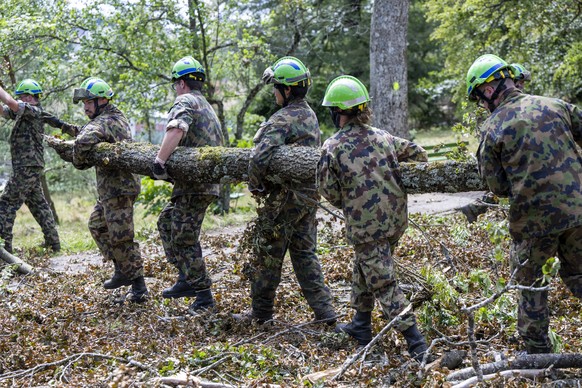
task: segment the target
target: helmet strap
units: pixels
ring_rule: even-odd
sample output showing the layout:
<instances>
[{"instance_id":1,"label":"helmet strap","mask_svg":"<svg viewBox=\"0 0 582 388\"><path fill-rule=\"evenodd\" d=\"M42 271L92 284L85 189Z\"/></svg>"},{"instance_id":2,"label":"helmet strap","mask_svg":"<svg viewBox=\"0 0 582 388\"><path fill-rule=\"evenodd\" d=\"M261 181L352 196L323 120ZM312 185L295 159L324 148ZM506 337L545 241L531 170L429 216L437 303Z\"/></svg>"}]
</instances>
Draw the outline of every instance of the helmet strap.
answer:
<instances>
[{"instance_id":1,"label":"helmet strap","mask_svg":"<svg viewBox=\"0 0 582 388\"><path fill-rule=\"evenodd\" d=\"M103 108L108 104L108 100L106 103L99 105L98 104L98 100L97 98L93 99L93 100L95 111L93 115L92 114L91 119L93 119L100 115L102 112L102 108Z\"/></svg>"},{"instance_id":2,"label":"helmet strap","mask_svg":"<svg viewBox=\"0 0 582 388\"><path fill-rule=\"evenodd\" d=\"M506 78L501 78L494 91L490 98L486 97L486 95L477 88L476 88L474 92L479 98L480 99L486 101L488 110L492 113L495 110L496 106L494 105L494 101L498 98L500 93L504 90L503 88Z\"/></svg>"},{"instance_id":3,"label":"helmet strap","mask_svg":"<svg viewBox=\"0 0 582 388\"><path fill-rule=\"evenodd\" d=\"M287 97L286 92L286 86L282 84L274 84L275 87L280 93L282 95L283 101L282 107L286 107L290 101L290 98Z\"/></svg>"}]
</instances>

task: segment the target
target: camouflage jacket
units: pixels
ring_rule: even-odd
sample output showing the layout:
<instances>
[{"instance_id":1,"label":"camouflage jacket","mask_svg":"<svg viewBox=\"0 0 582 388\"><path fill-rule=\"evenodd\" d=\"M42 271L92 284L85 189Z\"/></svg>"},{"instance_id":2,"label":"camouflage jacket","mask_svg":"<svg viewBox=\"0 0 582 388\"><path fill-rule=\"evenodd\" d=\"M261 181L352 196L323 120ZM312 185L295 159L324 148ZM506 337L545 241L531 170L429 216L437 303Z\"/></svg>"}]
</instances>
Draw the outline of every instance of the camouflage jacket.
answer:
<instances>
[{"instance_id":1,"label":"camouflage jacket","mask_svg":"<svg viewBox=\"0 0 582 388\"><path fill-rule=\"evenodd\" d=\"M333 205L343 210L348 240L355 245L382 240L388 240L394 242L399 239L408 226L407 195L402 185L399 162L427 161L427 153L423 148L410 141L394 136L385 131L366 125L349 123L324 142L322 153L318 168L319 188L322 195Z\"/></svg>"},{"instance_id":2,"label":"camouflage jacket","mask_svg":"<svg viewBox=\"0 0 582 388\"><path fill-rule=\"evenodd\" d=\"M73 148L73 164L80 169L85 169L90 167L86 161L87 156L96 144L103 142L112 143L132 140L128 121L122 112L114 105L110 103L105 106L100 114L84 126L80 128L72 125L67 125L63 129L68 127L69 134L73 134L77 133ZM124 170L95 166L98 196L101 201L120 196L129 195L138 195L140 191L140 180L138 176Z\"/></svg>"},{"instance_id":3,"label":"camouflage jacket","mask_svg":"<svg viewBox=\"0 0 582 388\"><path fill-rule=\"evenodd\" d=\"M15 113L7 106L3 104L3 112L2 116L7 119L16 120L10 136L10 149L13 167L44 167L44 149L43 145L44 123L59 128L63 123L50 113L44 111L40 105L33 105L19 101L19 110Z\"/></svg>"},{"instance_id":4,"label":"camouflage jacket","mask_svg":"<svg viewBox=\"0 0 582 388\"><path fill-rule=\"evenodd\" d=\"M219 120L213 108L207 101L200 91L194 90L189 93L178 96L175 101L168 114L168 123L165 129L176 128L180 128L185 132L178 146L189 147L222 146L224 141ZM205 195L219 195L219 184L198 184L194 185L189 183L176 182L173 190L172 197L188 194Z\"/></svg>"},{"instance_id":5,"label":"camouflage jacket","mask_svg":"<svg viewBox=\"0 0 582 388\"><path fill-rule=\"evenodd\" d=\"M483 125L482 138L478 152L481 176L485 179L491 191L496 195L510 197L509 227L512 237L519 241L560 231L582 224L582 120L582 111L575 106L558 99L529 95L513 89L506 92L502 101Z\"/></svg>"},{"instance_id":6,"label":"camouflage jacket","mask_svg":"<svg viewBox=\"0 0 582 388\"><path fill-rule=\"evenodd\" d=\"M249 190L271 191L275 188L273 184L264 181L269 163L274 151L281 145L288 145L305 146L318 148L321 144L318 120L314 112L303 98L292 101L272 115L269 120L261 124L253 140L255 145L251 155L248 172L249 176ZM311 187L306 187L313 192L315 188L315 181Z\"/></svg>"}]
</instances>

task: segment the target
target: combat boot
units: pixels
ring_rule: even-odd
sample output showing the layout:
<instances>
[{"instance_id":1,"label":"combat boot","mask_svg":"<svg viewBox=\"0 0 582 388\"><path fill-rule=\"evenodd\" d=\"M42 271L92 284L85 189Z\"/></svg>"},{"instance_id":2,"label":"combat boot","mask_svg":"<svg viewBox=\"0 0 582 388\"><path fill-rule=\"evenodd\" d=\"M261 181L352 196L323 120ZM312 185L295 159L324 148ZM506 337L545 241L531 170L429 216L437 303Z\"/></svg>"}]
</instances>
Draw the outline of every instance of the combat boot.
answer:
<instances>
[{"instance_id":1,"label":"combat boot","mask_svg":"<svg viewBox=\"0 0 582 388\"><path fill-rule=\"evenodd\" d=\"M189 308L189 311L195 313L201 312L205 310L213 309L215 305L211 290L207 289L202 291L198 291L196 294L196 298L194 302Z\"/></svg>"},{"instance_id":2,"label":"combat boot","mask_svg":"<svg viewBox=\"0 0 582 388\"><path fill-rule=\"evenodd\" d=\"M117 263L114 260L114 267L115 269L114 274L111 279L108 280L103 283L103 287L106 289L116 289L123 286L127 286L132 285L132 280L123 275Z\"/></svg>"},{"instance_id":3,"label":"combat boot","mask_svg":"<svg viewBox=\"0 0 582 388\"><path fill-rule=\"evenodd\" d=\"M321 312L315 312L315 321L319 323L324 323L330 326L334 325L337 321L337 316L336 312L332 309L333 310L328 310Z\"/></svg>"},{"instance_id":4,"label":"combat boot","mask_svg":"<svg viewBox=\"0 0 582 388\"><path fill-rule=\"evenodd\" d=\"M178 278L176 282L172 287L164 289L162 292L162 297L167 298L176 298L196 296L198 292L186 281L186 276L184 272L179 269Z\"/></svg>"},{"instance_id":5,"label":"combat boot","mask_svg":"<svg viewBox=\"0 0 582 388\"><path fill-rule=\"evenodd\" d=\"M351 323L345 324L338 324L335 329L335 333L341 333L343 332L348 334L352 337L357 340L360 345L366 345L372 340L371 319L371 312L365 312L357 311L353 318Z\"/></svg>"},{"instance_id":6,"label":"combat boot","mask_svg":"<svg viewBox=\"0 0 582 388\"><path fill-rule=\"evenodd\" d=\"M12 242L4 241L3 247L8 253L12 254L13 252Z\"/></svg>"},{"instance_id":7,"label":"combat boot","mask_svg":"<svg viewBox=\"0 0 582 388\"><path fill-rule=\"evenodd\" d=\"M257 315L253 309L246 312L238 314L231 314L232 318L236 321L240 323L245 324L255 322L261 325L265 324L267 322L272 320L272 314L262 315Z\"/></svg>"},{"instance_id":8,"label":"combat boot","mask_svg":"<svg viewBox=\"0 0 582 388\"><path fill-rule=\"evenodd\" d=\"M140 276L132 280L132 288L130 294L128 298L129 301L135 303L142 303L146 301L148 294L148 290L146 286L144 276Z\"/></svg>"},{"instance_id":9,"label":"combat boot","mask_svg":"<svg viewBox=\"0 0 582 388\"><path fill-rule=\"evenodd\" d=\"M423 358L428 348L426 341L423 335L419 330L416 324L414 325L403 331L401 331L407 343L408 347L408 354L416 360L420 362Z\"/></svg>"}]
</instances>

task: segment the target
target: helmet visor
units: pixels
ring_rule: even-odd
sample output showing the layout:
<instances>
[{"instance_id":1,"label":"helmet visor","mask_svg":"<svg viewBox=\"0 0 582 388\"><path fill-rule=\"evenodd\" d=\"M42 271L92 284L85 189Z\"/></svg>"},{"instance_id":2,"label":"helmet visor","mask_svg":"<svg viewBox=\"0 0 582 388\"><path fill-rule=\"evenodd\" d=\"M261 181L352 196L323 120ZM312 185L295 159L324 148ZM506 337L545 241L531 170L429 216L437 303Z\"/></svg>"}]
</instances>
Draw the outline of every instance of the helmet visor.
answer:
<instances>
[{"instance_id":1,"label":"helmet visor","mask_svg":"<svg viewBox=\"0 0 582 388\"><path fill-rule=\"evenodd\" d=\"M73 103L77 104L80 101L88 99L93 99L98 97L94 95L87 90L85 89L79 88L75 88L77 89L74 89L73 99Z\"/></svg>"}]
</instances>

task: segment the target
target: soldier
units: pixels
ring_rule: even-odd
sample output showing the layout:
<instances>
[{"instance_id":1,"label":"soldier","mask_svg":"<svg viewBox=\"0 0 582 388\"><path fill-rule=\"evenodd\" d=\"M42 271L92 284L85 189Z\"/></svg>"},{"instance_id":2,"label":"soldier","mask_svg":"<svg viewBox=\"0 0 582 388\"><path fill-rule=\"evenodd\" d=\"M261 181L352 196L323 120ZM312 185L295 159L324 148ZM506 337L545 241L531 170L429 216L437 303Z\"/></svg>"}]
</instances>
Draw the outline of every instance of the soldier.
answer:
<instances>
[{"instance_id":1,"label":"soldier","mask_svg":"<svg viewBox=\"0 0 582 388\"><path fill-rule=\"evenodd\" d=\"M550 257L557 257L561 260L560 275L565 284L576 297L582 297L582 184L582 157L579 146L582 146L582 111L577 107L558 99L523 94L516 86L510 75L510 66L498 56L487 54L478 58L468 70L466 80L468 97L489 110L491 114L484 123L478 154L480 172L492 192L499 196L509 197L509 231L513 239L511 258L513 270L517 270L515 279L524 287L537 287L542 285L542 267ZM549 324L548 291L524 289L519 292L518 319L518 331L524 341L527 353L548 353L553 351L548 334Z\"/></svg>"},{"instance_id":2,"label":"soldier","mask_svg":"<svg viewBox=\"0 0 582 388\"><path fill-rule=\"evenodd\" d=\"M268 226L262 233L264 240L255 252L257 265L251 276L251 287L252 309L245 313L232 315L239 320L253 320L262 323L272 319L277 288L281 280L282 266L285 255L288 249L292 265L303 294L314 313L316 321L323 320L330 324L335 322L336 313L333 307L330 290L326 287L321 267L315 252L317 237L316 205L319 199L315 183L302 185L292 189L283 185L268 182L265 177L273 153L280 145L289 145L306 146L316 148L320 146L320 132L317 117L305 99L311 83L311 77L309 71L299 59L292 57L282 57L264 71L263 78L264 83L275 85L273 90L276 103L281 108L260 126L253 140L255 145L249 165L249 190L256 196L265 197L264 207L258 209L259 224L263 227Z\"/></svg>"},{"instance_id":3,"label":"soldier","mask_svg":"<svg viewBox=\"0 0 582 388\"><path fill-rule=\"evenodd\" d=\"M52 115L43 111L40 102L42 87L34 79L24 79L17 87L15 93L19 100L14 99L0 86L0 100L7 105L0 104L0 115L7 119L16 120L10 136L10 149L12 166L13 170L5 189L0 198L0 236L4 241L4 249L12 254L13 227L18 209L25 203L40 226L44 235L45 246L56 252L61 248L54 215L45 197L42 187L41 180L44 173L44 156L43 139L45 123L58 128L62 127L62 122Z\"/></svg>"},{"instance_id":4,"label":"soldier","mask_svg":"<svg viewBox=\"0 0 582 388\"><path fill-rule=\"evenodd\" d=\"M475 222L480 214L486 213L490 206L487 204L495 205L499 205L499 199L493 193L489 192L484 194L481 199L466 205L458 209L465 215L469 223ZM514 63L509 66L514 80L515 87L522 91L525 89L525 83L531 81L531 74L522 64Z\"/></svg>"},{"instance_id":5,"label":"soldier","mask_svg":"<svg viewBox=\"0 0 582 388\"><path fill-rule=\"evenodd\" d=\"M105 259L114 262L114 272L113 277L102 284L105 289L116 289L123 286L132 285L128 298L130 302L140 303L146 301L148 292L144 278L143 263L138 244L134 239L133 207L140 190L140 181L138 176L126 171L95 166L98 198L89 220L88 226L92 236ZM87 156L96 145L102 142L113 143L127 141L132 141L128 120L120 110L110 102L114 94L110 86L101 79L92 77L85 80L80 87L74 90L73 100L75 104L82 100L84 107L84 112L91 121L82 127L66 124L63 128L63 132L75 137L73 149L73 165L79 169L86 169L91 167L87 162Z\"/></svg>"},{"instance_id":6,"label":"soldier","mask_svg":"<svg viewBox=\"0 0 582 388\"><path fill-rule=\"evenodd\" d=\"M175 285L162 291L163 298L197 297L188 310L194 313L214 308L214 300L210 288L212 282L207 272L199 239L201 227L207 208L219 196L219 184L193 184L176 181L171 196L171 202L165 206L158 219L158 228L166 255L168 261L178 269L178 278ZM189 147L222 146L224 142L220 123L216 114L201 92L205 78L205 71L201 64L189 55L176 62L172 70L173 88L178 96L168 114L168 122L162 144L153 164L154 178L171 180L166 169L166 162L177 146Z\"/></svg>"},{"instance_id":7,"label":"soldier","mask_svg":"<svg viewBox=\"0 0 582 388\"><path fill-rule=\"evenodd\" d=\"M531 73L522 65L518 63L512 63L510 67L512 71L515 87L524 92L526 82L531 82Z\"/></svg>"},{"instance_id":8,"label":"soldier","mask_svg":"<svg viewBox=\"0 0 582 388\"><path fill-rule=\"evenodd\" d=\"M370 99L366 87L357 79L351 76L339 76L328 85L322 105L330 108L332 120L338 131L324 143L318 170L320 193L333 205L342 209L345 219L347 239L354 246L355 254L352 282L351 305L357 311L350 323L337 325L336 332L345 332L357 340L360 345L365 345L372 340L371 316L375 298L379 301L386 320L391 320L410 304L399 287L394 272L392 255L397 242L406 230L408 222L407 195L402 185L398 162L409 161L424 162L428 160L426 151L414 143L391 135L388 131L375 128L369 125L372 113L367 103ZM419 330L413 312L404 315L395 327L402 333L408 345L408 353L419 361L427 350L425 338Z\"/></svg>"}]
</instances>

